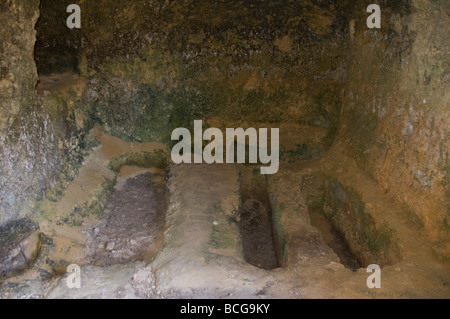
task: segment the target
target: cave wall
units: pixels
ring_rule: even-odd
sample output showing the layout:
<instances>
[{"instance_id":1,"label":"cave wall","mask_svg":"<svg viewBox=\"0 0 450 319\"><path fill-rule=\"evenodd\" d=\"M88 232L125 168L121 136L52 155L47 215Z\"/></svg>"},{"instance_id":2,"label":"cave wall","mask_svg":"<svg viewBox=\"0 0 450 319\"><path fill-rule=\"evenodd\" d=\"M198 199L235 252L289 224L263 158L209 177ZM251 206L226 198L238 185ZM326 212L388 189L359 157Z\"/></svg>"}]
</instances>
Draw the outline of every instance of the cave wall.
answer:
<instances>
[{"instance_id":1,"label":"cave wall","mask_svg":"<svg viewBox=\"0 0 450 319\"><path fill-rule=\"evenodd\" d=\"M46 195L47 190L56 185L63 169L70 167L70 163L78 158L70 159L76 144L76 129L70 116L66 103L50 97L44 98L37 95L35 88L38 78L33 54L36 35L34 27L39 15L39 0L7 0L0 3L0 23L2 27L0 31L1 50L0 69L0 185L0 226L8 222L33 214L36 201Z\"/></svg>"},{"instance_id":2,"label":"cave wall","mask_svg":"<svg viewBox=\"0 0 450 319\"><path fill-rule=\"evenodd\" d=\"M374 177L383 188L410 208L414 220L423 227L434 243L436 251L442 256L450 256L450 155L450 90L450 59L449 52L450 40L449 1L431 1L393 1L381 2L382 14L382 28L370 30L365 25L367 15L364 0L349 9L355 20L354 34L349 30L346 42L348 46L347 76L342 98L342 110L339 139L344 142L360 167Z\"/></svg>"},{"instance_id":3,"label":"cave wall","mask_svg":"<svg viewBox=\"0 0 450 319\"><path fill-rule=\"evenodd\" d=\"M0 129L3 130L12 124L12 118L19 113L21 109L21 105L33 100L34 88L37 81L37 75L33 55L33 49L35 38L34 24L35 24L39 14L37 6L39 1L2 1L0 5L0 19L2 27L2 37L0 38L1 44L0 48L2 57L1 61L0 86L1 91L2 115L0 125Z\"/></svg>"},{"instance_id":4,"label":"cave wall","mask_svg":"<svg viewBox=\"0 0 450 319\"><path fill-rule=\"evenodd\" d=\"M112 133L127 139L142 141L170 141L170 132L177 127L191 127L193 119L219 118L230 121L265 122L288 122L323 127L329 130L329 142L335 134L340 106L337 85L343 78L343 53L338 44L343 35L343 18L337 1L280 2L266 1L147 1L117 2L103 0L94 3L80 2L83 24L79 69L87 79L86 103L89 107L90 116L94 118Z\"/></svg>"}]
</instances>

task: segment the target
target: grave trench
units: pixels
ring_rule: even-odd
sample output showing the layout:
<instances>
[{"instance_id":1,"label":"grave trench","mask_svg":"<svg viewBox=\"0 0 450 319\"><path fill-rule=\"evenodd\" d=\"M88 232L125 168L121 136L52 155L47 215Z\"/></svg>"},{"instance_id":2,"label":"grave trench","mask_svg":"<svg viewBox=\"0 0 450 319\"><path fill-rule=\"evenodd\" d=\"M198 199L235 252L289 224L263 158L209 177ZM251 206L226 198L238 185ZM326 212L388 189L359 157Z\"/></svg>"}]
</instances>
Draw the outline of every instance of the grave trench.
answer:
<instances>
[{"instance_id":1,"label":"grave trench","mask_svg":"<svg viewBox=\"0 0 450 319\"><path fill-rule=\"evenodd\" d=\"M126 179L123 186L113 193L104 210L104 222L94 227L90 233L92 239L90 261L93 265L103 267L116 264L122 264L139 260L150 261L163 248L163 236L167 206L167 192L166 185L154 181L158 176L161 180L161 173L151 173L147 172ZM238 241L242 244L243 256L246 262L261 269L270 270L283 267L282 245L274 226L272 207L269 194L264 180L260 178L252 179L245 175L241 176L240 187L240 205L238 213L240 237ZM344 266L355 271L362 265L354 256L342 236L319 209L311 207L308 210L312 226L316 228L321 232L325 242L337 255Z\"/></svg>"},{"instance_id":2,"label":"grave trench","mask_svg":"<svg viewBox=\"0 0 450 319\"><path fill-rule=\"evenodd\" d=\"M288 244L279 230L286 227L283 222L275 219L266 178L259 177L256 168L251 174L247 168L240 171L240 192L239 225L244 257L247 263L266 270L271 270L282 267L286 267L286 245ZM323 240L316 241L317 248L324 244L331 248L345 267L354 271L362 267L362 263L352 252L342 233L338 230L326 216L321 209L312 205L308 205L309 224L315 228L320 232ZM302 217L298 216L297 221L302 220ZM277 226L277 222L282 224Z\"/></svg>"},{"instance_id":3,"label":"grave trench","mask_svg":"<svg viewBox=\"0 0 450 319\"><path fill-rule=\"evenodd\" d=\"M90 263L96 266L104 267L116 264L124 264L136 261L144 261L149 262L162 248L163 233L167 208L166 189L165 183L161 183L162 177L161 173L146 172L126 179L123 186L115 191L107 204L103 213L104 221L91 229L89 233L91 240L90 245ZM160 181L155 181L158 177Z\"/></svg>"},{"instance_id":4,"label":"grave trench","mask_svg":"<svg viewBox=\"0 0 450 319\"><path fill-rule=\"evenodd\" d=\"M241 197L241 205L239 211L239 222L240 234L242 238L243 251L245 260L249 263L257 267L268 270L272 270L281 266L281 261L279 242L275 235L272 217L272 209L269 196L265 187L259 183L253 183L246 181L241 181L240 195Z\"/></svg>"}]
</instances>

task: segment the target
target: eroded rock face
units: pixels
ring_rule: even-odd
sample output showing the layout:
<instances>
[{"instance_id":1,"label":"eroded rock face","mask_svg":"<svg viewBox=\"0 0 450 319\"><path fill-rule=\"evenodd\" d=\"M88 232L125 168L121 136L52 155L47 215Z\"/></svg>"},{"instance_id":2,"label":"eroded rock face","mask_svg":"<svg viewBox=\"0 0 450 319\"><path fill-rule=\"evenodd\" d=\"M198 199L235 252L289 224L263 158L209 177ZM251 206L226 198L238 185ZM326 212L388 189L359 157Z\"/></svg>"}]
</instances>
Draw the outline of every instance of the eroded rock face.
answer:
<instances>
[{"instance_id":1,"label":"eroded rock face","mask_svg":"<svg viewBox=\"0 0 450 319\"><path fill-rule=\"evenodd\" d=\"M39 1L10 0L1 2L0 7L0 20L2 27L0 31L1 46L0 78L0 225L12 220L35 213L34 202L44 197L49 189L55 185L61 174L62 168L69 168L70 164L79 160L76 155L70 159L79 144L77 138L74 111L70 109L66 101L51 96L44 99L37 95L35 88L38 79L33 55L36 33L34 27L39 15L38 5Z\"/></svg>"},{"instance_id":2,"label":"eroded rock face","mask_svg":"<svg viewBox=\"0 0 450 319\"><path fill-rule=\"evenodd\" d=\"M1 31L1 58L0 93L1 98L0 125L0 165L1 169L0 180L0 225L5 222L15 217L19 210L19 202L28 194L42 193L41 185L38 180L32 181L34 177L33 170L38 170L40 164L33 161L32 158L46 157L52 163L51 147L45 146L50 139L51 132L45 128L49 122L36 106L34 88L37 81L37 75L33 57L33 49L35 38L34 24L38 17L38 1L3 1L0 6L0 20L3 27ZM42 140L39 140L39 132L41 136ZM32 140L33 135L37 140Z\"/></svg>"},{"instance_id":3,"label":"eroded rock face","mask_svg":"<svg viewBox=\"0 0 450 319\"><path fill-rule=\"evenodd\" d=\"M31 98L32 100L34 86L37 81L37 75L33 55L33 48L35 41L35 34L34 25L39 15L38 8L38 0L27 1L19 0L14 0L10 1L3 1L0 5L0 22L2 26L1 37L0 87L1 104L0 129L4 129L12 124L11 117L19 113L24 104L29 104Z\"/></svg>"},{"instance_id":4,"label":"eroded rock face","mask_svg":"<svg viewBox=\"0 0 450 319\"><path fill-rule=\"evenodd\" d=\"M38 226L27 219L22 219L17 221L11 222L5 225L0 228L0 279L4 279L28 268L36 258L40 249L40 233L38 229Z\"/></svg>"},{"instance_id":5,"label":"eroded rock face","mask_svg":"<svg viewBox=\"0 0 450 319\"><path fill-rule=\"evenodd\" d=\"M329 131L328 144L332 141L340 108L337 87L343 76L343 56L337 43L342 38L341 11L335 4L317 2L305 4L294 2L286 4L263 1L251 2L238 0L225 2L195 1L156 2L138 1L131 3L106 1L95 4L81 3L84 26L81 30L83 39L80 51L80 72L88 81L86 96L92 116L98 119L114 134L133 140L170 142L170 132L177 127L190 127L194 119L218 117L229 121L269 122L273 123L288 122L323 127Z\"/></svg>"},{"instance_id":6,"label":"eroded rock face","mask_svg":"<svg viewBox=\"0 0 450 319\"><path fill-rule=\"evenodd\" d=\"M450 161L450 128L449 61L450 26L448 14L449 6L446 1L411 1L407 3L390 2L382 6L383 25L377 31L365 29L364 3L356 2L354 11L348 11L358 23L353 40L348 37L348 53L347 78L343 95L343 110L340 127L343 139L347 142L348 148L361 167L372 176L395 197L406 203L434 242L440 255L448 258L450 251L449 239L450 201L449 183Z\"/></svg>"}]
</instances>

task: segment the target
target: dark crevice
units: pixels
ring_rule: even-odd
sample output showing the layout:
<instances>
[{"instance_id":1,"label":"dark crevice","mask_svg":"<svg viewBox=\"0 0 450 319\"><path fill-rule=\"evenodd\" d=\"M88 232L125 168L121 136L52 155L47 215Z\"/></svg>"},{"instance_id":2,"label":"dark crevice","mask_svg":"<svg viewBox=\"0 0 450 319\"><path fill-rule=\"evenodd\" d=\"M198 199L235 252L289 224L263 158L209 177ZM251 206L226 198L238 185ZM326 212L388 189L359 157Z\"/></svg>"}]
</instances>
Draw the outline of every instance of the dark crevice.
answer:
<instances>
[{"instance_id":1,"label":"dark crevice","mask_svg":"<svg viewBox=\"0 0 450 319\"><path fill-rule=\"evenodd\" d=\"M34 53L37 69L39 75L46 75L54 73L75 72L78 70L79 55L79 50L81 42L81 29L69 29L66 24L66 20L69 14L66 12L67 6L74 1L68 0L41 0L39 8L40 10L40 15L35 27L36 31L36 40Z\"/></svg>"},{"instance_id":2,"label":"dark crevice","mask_svg":"<svg viewBox=\"0 0 450 319\"><path fill-rule=\"evenodd\" d=\"M239 214L240 216L240 231L242 238L244 258L250 264L259 268L269 270L281 267L280 254L274 232L272 216L272 208L267 190L264 184L252 181L248 182L245 179L241 181L241 205Z\"/></svg>"}]
</instances>

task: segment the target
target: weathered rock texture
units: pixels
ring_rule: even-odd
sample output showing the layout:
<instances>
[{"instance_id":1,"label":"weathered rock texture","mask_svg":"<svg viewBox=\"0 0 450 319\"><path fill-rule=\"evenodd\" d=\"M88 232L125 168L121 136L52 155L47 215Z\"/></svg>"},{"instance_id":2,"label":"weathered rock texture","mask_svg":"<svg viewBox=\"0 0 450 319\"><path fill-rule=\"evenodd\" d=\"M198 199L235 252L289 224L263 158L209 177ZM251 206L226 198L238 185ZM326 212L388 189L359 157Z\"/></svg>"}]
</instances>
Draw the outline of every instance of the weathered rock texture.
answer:
<instances>
[{"instance_id":1,"label":"weathered rock texture","mask_svg":"<svg viewBox=\"0 0 450 319\"><path fill-rule=\"evenodd\" d=\"M256 122L287 122L322 127L329 131L328 142L332 141L340 106L336 84L342 79L342 54L338 45L342 35L340 11L333 5L325 3L315 5L311 3L300 4L296 2L280 3L236 1L219 2L201 1L152 2L146 1L120 2L100 1L93 5L81 2L84 24L80 54L80 72L88 81L86 96L91 114L117 135L136 140L152 140L169 141L172 128L192 125L193 119L218 117L223 119Z\"/></svg>"},{"instance_id":2,"label":"weathered rock texture","mask_svg":"<svg viewBox=\"0 0 450 319\"><path fill-rule=\"evenodd\" d=\"M382 28L378 30L368 30L365 25L364 2L358 3L349 13L356 22L353 38L347 36L347 74L342 97L342 112L340 128L341 137L348 144L348 149L363 169L371 175L394 197L406 203L435 244L441 256L450 257L450 129L450 94L448 89L450 84L450 58L448 54L450 43L449 3L445 1L388 1L382 5Z\"/></svg>"},{"instance_id":3,"label":"weathered rock texture","mask_svg":"<svg viewBox=\"0 0 450 319\"><path fill-rule=\"evenodd\" d=\"M0 88L0 225L19 217L30 215L33 211L33 203L45 196L47 190L54 187L60 176L67 175L63 170L79 160L75 151L78 145L75 123L73 113L65 102L55 97L40 98L34 90L38 80L33 53L36 36L34 27L39 15L38 5L40 1L8 0L0 4L1 37Z\"/></svg>"},{"instance_id":4,"label":"weathered rock texture","mask_svg":"<svg viewBox=\"0 0 450 319\"><path fill-rule=\"evenodd\" d=\"M33 263L39 253L41 240L40 234L37 225L26 219L17 220L0 227L0 279L16 274L25 269Z\"/></svg>"}]
</instances>

